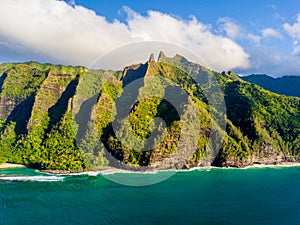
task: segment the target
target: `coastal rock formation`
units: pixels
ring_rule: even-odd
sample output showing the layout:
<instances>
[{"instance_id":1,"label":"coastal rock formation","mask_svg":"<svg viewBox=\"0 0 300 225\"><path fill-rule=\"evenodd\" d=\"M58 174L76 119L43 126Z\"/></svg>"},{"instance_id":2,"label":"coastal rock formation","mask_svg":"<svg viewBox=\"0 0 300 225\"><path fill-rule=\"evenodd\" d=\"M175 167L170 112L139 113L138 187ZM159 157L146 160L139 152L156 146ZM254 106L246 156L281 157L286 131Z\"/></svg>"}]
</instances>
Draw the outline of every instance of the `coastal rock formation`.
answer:
<instances>
[{"instance_id":1,"label":"coastal rock formation","mask_svg":"<svg viewBox=\"0 0 300 225\"><path fill-rule=\"evenodd\" d=\"M255 164L274 164L299 161L300 141L300 99L276 94L242 80L233 72L216 72L191 62L179 55L170 58L160 51L157 62L152 54L147 62L126 67L123 71L89 70L83 67L78 67L44 64L32 62L21 64L0 64L0 162L9 162L27 164L41 169L62 170L82 170L99 168L105 166L115 166L136 170L159 169L187 169L197 166L243 167ZM223 97L225 110L220 110ZM221 90L220 95L215 90ZM223 127L220 121L224 121Z\"/></svg>"}]
</instances>

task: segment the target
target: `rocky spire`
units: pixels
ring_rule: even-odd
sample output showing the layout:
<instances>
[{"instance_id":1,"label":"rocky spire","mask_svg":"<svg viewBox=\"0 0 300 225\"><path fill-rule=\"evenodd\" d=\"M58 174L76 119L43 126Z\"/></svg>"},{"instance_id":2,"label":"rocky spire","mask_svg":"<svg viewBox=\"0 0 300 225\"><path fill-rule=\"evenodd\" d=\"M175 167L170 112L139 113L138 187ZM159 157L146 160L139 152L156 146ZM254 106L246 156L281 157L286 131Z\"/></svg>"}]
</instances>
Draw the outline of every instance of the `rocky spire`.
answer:
<instances>
[{"instance_id":1,"label":"rocky spire","mask_svg":"<svg viewBox=\"0 0 300 225\"><path fill-rule=\"evenodd\" d=\"M161 61L165 59L166 57L166 56L163 51L161 51L159 52L158 61Z\"/></svg>"},{"instance_id":2,"label":"rocky spire","mask_svg":"<svg viewBox=\"0 0 300 225\"><path fill-rule=\"evenodd\" d=\"M154 54L152 53L150 56L149 60L147 61L150 62L155 62Z\"/></svg>"}]
</instances>

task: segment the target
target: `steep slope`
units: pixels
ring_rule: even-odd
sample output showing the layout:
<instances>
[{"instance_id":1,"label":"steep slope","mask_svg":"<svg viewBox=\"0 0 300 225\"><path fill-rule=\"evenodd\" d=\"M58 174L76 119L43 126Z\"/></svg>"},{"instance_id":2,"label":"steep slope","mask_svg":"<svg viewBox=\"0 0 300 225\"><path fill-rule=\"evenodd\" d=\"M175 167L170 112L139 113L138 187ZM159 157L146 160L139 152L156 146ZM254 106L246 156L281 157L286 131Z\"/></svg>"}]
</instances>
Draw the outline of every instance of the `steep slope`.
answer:
<instances>
[{"instance_id":1,"label":"steep slope","mask_svg":"<svg viewBox=\"0 0 300 225\"><path fill-rule=\"evenodd\" d=\"M243 82L235 81L227 84L224 90L227 109L227 116L234 126L228 123L227 132L229 134L237 127L241 132L244 139L244 143L237 142L237 147L234 149L240 149L240 153L232 155L235 151L225 148L220 153L222 159L218 161L225 164L243 165L256 162L259 163L278 163L284 161L299 161L300 142L299 141L300 133L299 129L300 125L300 99L278 95L260 88L256 85Z\"/></svg>"},{"instance_id":2,"label":"steep slope","mask_svg":"<svg viewBox=\"0 0 300 225\"><path fill-rule=\"evenodd\" d=\"M216 77L223 91L226 104L227 114L227 125L222 147L213 164L219 166L243 166L255 163L265 163L269 164L287 161L298 161L298 156L300 148L299 138L300 116L300 101L296 98L282 96L272 93L252 84L243 81L232 72L219 74L202 67L202 71L208 73L213 73ZM195 71L196 66L178 55L173 58L168 58L163 55L159 60L174 64L188 71ZM201 88L205 90L206 86L202 84Z\"/></svg>"},{"instance_id":3,"label":"steep slope","mask_svg":"<svg viewBox=\"0 0 300 225\"><path fill-rule=\"evenodd\" d=\"M258 85L266 89L276 93L285 95L290 96L300 97L300 88L299 90L300 84L300 76L285 76L278 78L274 78L270 76L263 74L252 74L252 75L240 77L244 80Z\"/></svg>"},{"instance_id":4,"label":"steep slope","mask_svg":"<svg viewBox=\"0 0 300 225\"><path fill-rule=\"evenodd\" d=\"M158 169L178 168L179 169L202 165L231 166L241 167L255 163L277 163L289 161L299 161L300 139L300 99L276 94L241 79L232 72L221 74L191 62L179 55L172 58L166 57L161 51L157 63L152 55L147 63L128 66L122 71L87 70L87 68L44 64L33 62L22 64L0 64L0 161L22 163L44 169L77 170L113 165L135 169L145 169L145 166Z\"/></svg>"},{"instance_id":5,"label":"steep slope","mask_svg":"<svg viewBox=\"0 0 300 225\"><path fill-rule=\"evenodd\" d=\"M0 78L0 120L4 121L4 120L8 123L12 121L17 122L16 132L19 133L23 130L30 116L30 111L31 113L35 93L48 74L48 71L42 71L31 67L25 64L19 64L17 65L8 65L3 68L3 72Z\"/></svg>"},{"instance_id":6,"label":"steep slope","mask_svg":"<svg viewBox=\"0 0 300 225\"><path fill-rule=\"evenodd\" d=\"M111 133L108 138L108 147L112 153L119 153L115 156L127 164L145 166L149 165L160 168L172 168L176 167L180 168L184 167L187 162L197 152L197 148L189 150L187 145L184 151L191 151L185 153L188 158L183 161L179 158L184 152L176 152L177 146L180 145L180 136L182 129L181 119L188 116L188 104L192 102L192 98L187 94L182 93L178 80L182 80L182 86L186 85L186 89L193 96L192 84L190 79L184 71L170 64L154 62L151 57L148 63L132 68L126 69L126 73L122 80L128 80L135 81L136 85L126 89L126 81L121 97L116 101L117 113L128 112L128 115L119 115L115 122L117 129L116 134ZM153 121L154 117L161 117L165 123L159 120ZM205 110L206 115L202 115L202 118L209 115ZM153 130L154 123L157 128ZM167 82L165 81L173 81L173 83ZM182 113L183 118L179 118ZM169 157L169 160L164 160ZM151 151L147 150L154 149Z\"/></svg>"},{"instance_id":7,"label":"steep slope","mask_svg":"<svg viewBox=\"0 0 300 225\"><path fill-rule=\"evenodd\" d=\"M2 110L3 121L0 146L2 161L9 161L33 165L42 168L66 169L70 168L74 169L78 168L82 168L84 160L76 146L74 139L71 134L73 129L62 135L59 140L53 140L56 131L63 132L65 124L72 122L69 118L68 112L70 111L70 100L75 93L76 87L79 77L84 72L84 68L80 67L72 67L43 65L36 63L28 63L26 64L18 64L5 71L1 77L5 76L1 92L1 99L5 99L2 107L6 110ZM72 145L58 153L55 146L55 151L51 151L55 142L64 140L73 143L73 147ZM77 160L77 165L67 165ZM65 160L62 159L66 156Z\"/></svg>"}]
</instances>

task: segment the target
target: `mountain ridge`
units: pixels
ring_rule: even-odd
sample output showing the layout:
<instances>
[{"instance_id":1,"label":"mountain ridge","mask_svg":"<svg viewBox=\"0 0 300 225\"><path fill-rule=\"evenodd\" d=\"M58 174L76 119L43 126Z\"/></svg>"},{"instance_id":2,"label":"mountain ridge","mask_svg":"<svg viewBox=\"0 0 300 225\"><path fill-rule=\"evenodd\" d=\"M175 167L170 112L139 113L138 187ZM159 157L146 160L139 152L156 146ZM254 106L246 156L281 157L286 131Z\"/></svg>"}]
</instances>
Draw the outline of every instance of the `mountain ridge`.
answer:
<instances>
[{"instance_id":1,"label":"mountain ridge","mask_svg":"<svg viewBox=\"0 0 300 225\"><path fill-rule=\"evenodd\" d=\"M256 163L277 163L291 161L299 161L300 139L300 99L274 94L256 85L243 81L232 72L221 74L197 64L192 63L180 55L170 58L160 52L157 62L152 54L147 62L127 67L122 71L89 70L83 67L42 64L32 62L25 64L0 64L0 77L0 161L27 164L41 169L64 170L76 170L97 168L109 165L128 166L132 169L147 166L151 168L162 169L176 168L181 169L204 165L226 166L242 167ZM212 117L211 110L216 110L209 103L207 93L212 94L209 99L217 105L221 97L208 91L219 86L223 93L227 111L226 127L222 128L218 125L212 128L211 123L217 118L222 118L223 114L216 111L217 117ZM215 135L218 141L222 139L218 134L225 132L219 153L210 161L205 159L211 135ZM180 87L187 95L180 94L174 99L178 99L179 109L175 108L162 98L168 97L166 90L175 90ZM193 143L193 137L197 134L195 145L183 147L181 153L176 152L177 147L181 145L181 131L186 135L186 143ZM157 131L153 127L153 120L155 116L162 117L166 124L166 128L161 121L157 119ZM185 130L183 121L187 121L187 127L193 127L193 123L199 125L194 131ZM153 145L152 151L144 151L149 143ZM121 116L127 106L129 115ZM120 124L120 129L114 130L114 124ZM137 82L133 89L127 90L130 85ZM198 75L201 79L200 83L194 82ZM156 96L141 98L155 92ZM182 118L178 117L178 110L183 113ZM153 132L161 135L152 136ZM147 137L153 141L147 142Z\"/></svg>"},{"instance_id":2,"label":"mountain ridge","mask_svg":"<svg viewBox=\"0 0 300 225\"><path fill-rule=\"evenodd\" d=\"M241 76L241 80L242 79L251 83L254 83L266 89L279 94L283 94L289 96L300 97L300 88L299 90L300 82L300 76L292 75L286 75L281 77L275 78L271 76L264 74L254 74L246 76Z\"/></svg>"}]
</instances>

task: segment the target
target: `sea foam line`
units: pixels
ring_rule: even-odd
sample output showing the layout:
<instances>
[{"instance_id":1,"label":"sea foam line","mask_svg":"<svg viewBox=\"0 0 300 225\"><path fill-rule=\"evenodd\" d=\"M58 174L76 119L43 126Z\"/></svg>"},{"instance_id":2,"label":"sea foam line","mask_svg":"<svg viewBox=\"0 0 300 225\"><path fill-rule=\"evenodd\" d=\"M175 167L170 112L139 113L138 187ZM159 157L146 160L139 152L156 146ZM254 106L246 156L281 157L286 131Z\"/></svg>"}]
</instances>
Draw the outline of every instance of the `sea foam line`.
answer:
<instances>
[{"instance_id":1,"label":"sea foam line","mask_svg":"<svg viewBox=\"0 0 300 225\"><path fill-rule=\"evenodd\" d=\"M63 181L64 177L52 176L2 176L1 175L0 180L7 181L24 181L22 182L29 181L48 182L50 182Z\"/></svg>"},{"instance_id":2,"label":"sea foam line","mask_svg":"<svg viewBox=\"0 0 300 225\"><path fill-rule=\"evenodd\" d=\"M94 176L103 175L103 176L107 175L118 174L142 174L140 175L147 174L155 174L165 172L189 172L197 170L200 171L210 171L210 169L215 168L219 168L217 167L208 166L206 167L194 167L190 169L185 170L175 169L154 170L142 171L135 171L120 169L108 169L96 171L79 172L73 173L63 174L59 174L57 175L72 176L79 176L83 175ZM46 174L50 174L52 173L48 173Z\"/></svg>"},{"instance_id":3,"label":"sea foam line","mask_svg":"<svg viewBox=\"0 0 300 225\"><path fill-rule=\"evenodd\" d=\"M279 164L275 165L271 164L256 164L240 168L234 167L219 167L211 166L195 167L188 169L171 169L159 170L137 171L133 171L121 169L114 169L114 168L95 171L80 172L70 173L65 174L65 173L58 174L56 175L71 176L82 176L80 175L95 176L101 175L103 176L115 174L155 174L163 172L173 172L178 173L176 172L182 173L194 171L204 171L208 172L212 169L233 170L247 169L268 168L274 168L295 167L300 167L300 163L291 163L289 164ZM51 175L53 174L51 173L45 173Z\"/></svg>"},{"instance_id":4,"label":"sea foam line","mask_svg":"<svg viewBox=\"0 0 300 225\"><path fill-rule=\"evenodd\" d=\"M118 174L155 174L159 172L168 171L166 170L148 171L142 171L144 172L138 171L132 171L120 169L107 169L105 170L94 171L82 172L74 173L64 174L60 174L58 175L71 176L79 176L83 175L94 176L103 175L103 176L107 175Z\"/></svg>"}]
</instances>

